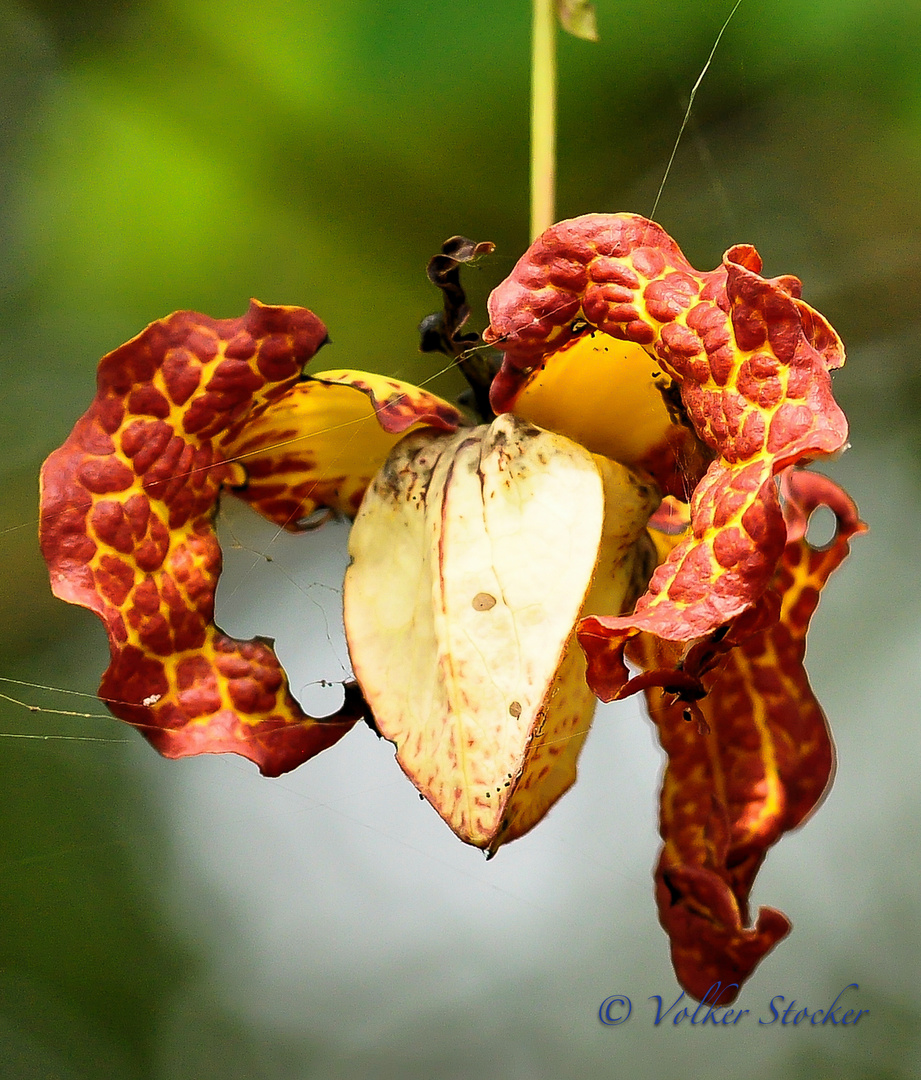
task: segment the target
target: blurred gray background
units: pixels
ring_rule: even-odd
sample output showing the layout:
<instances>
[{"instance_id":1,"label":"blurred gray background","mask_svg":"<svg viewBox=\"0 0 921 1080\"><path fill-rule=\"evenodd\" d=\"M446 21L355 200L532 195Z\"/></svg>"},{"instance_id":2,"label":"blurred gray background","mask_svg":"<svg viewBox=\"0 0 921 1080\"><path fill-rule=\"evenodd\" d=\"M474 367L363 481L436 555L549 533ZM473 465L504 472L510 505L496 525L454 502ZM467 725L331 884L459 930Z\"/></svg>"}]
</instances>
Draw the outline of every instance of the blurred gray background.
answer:
<instances>
[{"instance_id":1,"label":"blurred gray background","mask_svg":"<svg viewBox=\"0 0 921 1080\"><path fill-rule=\"evenodd\" d=\"M416 352L416 323L440 303L424 274L426 261L452 233L496 241L498 253L466 276L480 329L487 292L507 274L527 243L528 4L523 0L447 5L421 0L151 0L135 3L8 1L0 9L0 371L0 757L0 1075L11 1080L281 1080L307 1078L690 1076L909 1078L919 1074L919 802L921 378L917 341L921 258L921 9L891 0L744 0L703 84L656 216L700 269L711 269L733 242L755 243L770 275L793 273L846 340L850 358L834 385L853 426L850 452L822 467L850 490L871 528L827 589L810 635L809 671L838 741L838 782L814 819L769 855L753 899L785 910L795 929L753 976L739 1002L753 1014L735 1029L654 1027L650 995L678 996L651 896L659 754L636 702L599 710L575 787L537 830L488 862L454 838L403 777L388 748L363 727L293 774L268 781L238 757L166 762L92 698L107 657L102 627L91 614L52 600L36 543L37 469L91 400L97 358L171 310L190 307L222 318L243 313L249 298L311 306L328 324L334 342L322 362L429 380L440 364ZM731 3L597 1L601 44L560 40L560 216L625 209L649 214L689 96ZM236 506L221 521L227 563L217 618L230 633L272 635L308 708L348 663L338 622L345 530L282 538ZM855 1028L758 1027L774 995L819 1009L851 982L848 1001L871 1012ZM634 1001L630 1022L608 1029L596 1017L601 1000L618 992ZM451 373L428 384L449 398L461 388Z\"/></svg>"}]
</instances>

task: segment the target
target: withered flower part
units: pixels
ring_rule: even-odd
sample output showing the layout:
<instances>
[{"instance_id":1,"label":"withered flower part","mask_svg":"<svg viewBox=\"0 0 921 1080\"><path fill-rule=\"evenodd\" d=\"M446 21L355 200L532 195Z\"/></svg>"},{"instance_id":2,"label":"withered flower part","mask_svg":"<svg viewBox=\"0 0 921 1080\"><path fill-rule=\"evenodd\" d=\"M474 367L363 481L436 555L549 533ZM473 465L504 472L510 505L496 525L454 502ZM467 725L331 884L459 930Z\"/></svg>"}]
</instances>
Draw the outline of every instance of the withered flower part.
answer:
<instances>
[{"instance_id":1,"label":"withered flower part","mask_svg":"<svg viewBox=\"0 0 921 1080\"><path fill-rule=\"evenodd\" d=\"M494 244L488 241L476 243L463 236L454 236L445 241L439 254L431 258L427 267L428 279L441 290L443 298L443 310L426 316L420 324L420 352L437 351L453 359L469 384L468 394L479 417L486 422L495 418L489 402L490 387L498 368L491 355L472 347L481 341L478 332L461 332L470 315L470 308L460 278L461 267L493 252Z\"/></svg>"},{"instance_id":2,"label":"withered flower part","mask_svg":"<svg viewBox=\"0 0 921 1080\"><path fill-rule=\"evenodd\" d=\"M782 478L783 509L787 530L786 544L770 586L759 602L729 625L717 644L706 641L693 651L645 632L630 640L626 656L653 678L645 690L648 709L668 758L660 800L660 829L664 843L656 873L656 897L661 922L671 938L673 965L683 986L698 999L715 983L742 985L762 956L791 929L786 916L772 908L761 908L753 927L749 927L748 897L757 872L769 847L811 815L832 783L834 750L826 718L809 684L803 663L808 625L828 577L848 554L850 538L865 530L852 501L824 475L791 469ZM836 516L836 534L829 544L817 549L804 539L809 517L817 507L829 507ZM688 686L668 692L661 687L677 670L689 677L705 730L688 723L682 696Z\"/></svg>"},{"instance_id":3,"label":"withered flower part","mask_svg":"<svg viewBox=\"0 0 921 1080\"><path fill-rule=\"evenodd\" d=\"M56 595L94 610L106 625L113 659L99 691L114 713L138 727L167 756L233 750L274 776L336 741L368 710L409 778L459 837L491 854L535 825L572 783L596 702L643 691L668 760L663 780L656 898L681 986L699 999L715 981L740 985L790 926L783 914L764 907L750 926L751 883L769 847L813 812L830 783L834 749L803 667L806 630L825 582L863 527L853 503L831 481L802 467L845 447L847 424L832 395L830 372L844 361L843 345L829 324L802 300L796 278L764 279L755 249L736 245L713 272L697 272L662 228L638 216L590 215L555 225L539 238L490 298L486 340L505 354L476 428L446 402L407 384L360 372L302 373L327 333L306 309L253 306L240 320L174 313L102 360L95 402L43 468L41 540ZM265 641L235 642L214 626L214 590L222 564L212 522L222 493L238 495L279 526L295 530L319 506L354 518L344 593L346 633L357 685L333 718L308 718L291 696L278 661ZM423 326L429 346L469 360L459 267L486 248L455 237L429 267L445 298L444 312ZM808 517L822 505L836 514L836 537L820 550L806 540Z\"/></svg>"}]
</instances>

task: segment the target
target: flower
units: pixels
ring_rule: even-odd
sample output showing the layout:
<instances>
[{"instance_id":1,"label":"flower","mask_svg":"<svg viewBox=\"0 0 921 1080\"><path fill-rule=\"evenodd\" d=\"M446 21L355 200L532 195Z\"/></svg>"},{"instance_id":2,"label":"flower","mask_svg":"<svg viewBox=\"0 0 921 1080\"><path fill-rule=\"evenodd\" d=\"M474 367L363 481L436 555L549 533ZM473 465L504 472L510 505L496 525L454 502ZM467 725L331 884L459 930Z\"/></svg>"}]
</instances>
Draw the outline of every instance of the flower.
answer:
<instances>
[{"instance_id":1,"label":"flower","mask_svg":"<svg viewBox=\"0 0 921 1080\"><path fill-rule=\"evenodd\" d=\"M96 400L42 470L41 540L56 595L94 610L106 626L112 655L99 695L168 757L233 750L275 776L334 743L362 717L394 744L401 767L459 837L489 852L533 827L571 784L596 702L643 690L666 753L656 897L680 982L699 999L715 981L739 985L790 925L781 913L764 908L749 928L748 895L767 848L814 809L831 780L831 736L803 669L806 630L821 589L862 526L852 502L831 481L800 466L844 448L847 425L832 396L829 372L845 359L840 340L825 320L802 301L796 278L763 279L754 248L734 246L714 272L696 272L661 227L633 215L590 215L555 225L536 241L490 298L487 340L505 353L489 396L496 420L473 427L456 407L410 385L360 372L302 372L327 337L322 323L306 309L253 305L243 318L220 321L185 311L167 317L101 361ZM346 631L356 679L333 717L308 718L294 700L270 643L233 641L214 625L214 594L221 562L212 522L220 495L240 496L277 525L296 531L318 507L354 518L344 596ZM444 331L455 347L467 311L456 264L490 248L457 239L433 278L446 292ZM834 510L837 535L821 550L806 541L808 517L820 505Z\"/></svg>"}]
</instances>

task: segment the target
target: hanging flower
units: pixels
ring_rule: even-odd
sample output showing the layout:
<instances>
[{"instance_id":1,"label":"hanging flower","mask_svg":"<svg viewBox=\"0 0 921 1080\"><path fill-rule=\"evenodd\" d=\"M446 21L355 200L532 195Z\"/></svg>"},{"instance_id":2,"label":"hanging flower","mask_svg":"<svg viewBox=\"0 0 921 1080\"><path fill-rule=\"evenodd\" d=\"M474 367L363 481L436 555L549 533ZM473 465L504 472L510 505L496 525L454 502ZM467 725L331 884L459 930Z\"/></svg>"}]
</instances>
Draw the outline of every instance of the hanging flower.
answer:
<instances>
[{"instance_id":1,"label":"hanging flower","mask_svg":"<svg viewBox=\"0 0 921 1080\"><path fill-rule=\"evenodd\" d=\"M827 725L802 669L806 629L820 590L862 526L851 501L826 478L793 468L843 448L847 426L831 395L829 370L843 363L842 344L825 320L800 300L796 278L763 279L754 249L735 246L715 272L697 273L658 225L630 215L592 215L556 225L539 238L491 298L487 340L506 353L489 395L497 419L474 427L450 404L406 384L359 372L302 373L327 333L305 309L253 305L242 319L218 321L190 313L174 313L102 360L96 400L43 470L41 540L56 595L96 611L107 628L112 658L99 695L167 756L234 750L275 776L334 743L361 717L393 743L403 770L459 837L490 852L531 828L570 786L596 703L643 689L669 760L663 784L657 899L681 984L698 998L716 981L739 984L790 925L781 913L764 908L749 928L748 892L767 848L814 809L829 781L833 756ZM214 625L214 593L221 561L212 521L223 492L242 497L276 524L296 531L319 506L354 518L345 588L346 632L356 680L333 717L308 718L294 700L269 643L234 641ZM423 330L459 352L467 310L456 267L489 248L456 239L429 273L446 294L446 317ZM808 516L820 505L834 510L837 535L820 551L804 539ZM465 358L465 372L482 376L488 365Z\"/></svg>"}]
</instances>

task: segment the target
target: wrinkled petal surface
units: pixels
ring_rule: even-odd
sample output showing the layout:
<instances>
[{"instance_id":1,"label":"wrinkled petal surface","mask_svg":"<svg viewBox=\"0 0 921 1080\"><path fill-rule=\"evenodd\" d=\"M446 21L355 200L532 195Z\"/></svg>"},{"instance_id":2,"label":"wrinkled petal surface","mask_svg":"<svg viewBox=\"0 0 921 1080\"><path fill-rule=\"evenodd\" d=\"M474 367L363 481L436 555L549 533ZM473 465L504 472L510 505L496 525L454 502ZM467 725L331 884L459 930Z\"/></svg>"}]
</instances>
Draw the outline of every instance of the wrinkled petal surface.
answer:
<instances>
[{"instance_id":1,"label":"wrinkled petal surface","mask_svg":"<svg viewBox=\"0 0 921 1080\"><path fill-rule=\"evenodd\" d=\"M842 343L828 323L800 299L800 283L793 277L764 279L756 250L743 244L729 249L717 270L697 272L662 228L638 215L588 215L558 224L542 234L489 299L491 324L483 337L505 352L504 364L492 387L492 403L497 413L515 407L533 374L587 329L642 346L679 388L682 406L698 437L715 455L691 498L691 532L653 576L649 590L629 617L593 619L584 626L579 641L595 660L589 676L598 695L607 700L617 695L626 672L620 659L626 639L643 630L670 640L687 641L716 630L755 602L770 582L785 540L773 477L789 465L840 450L847 440L847 424L832 395L829 371L844 362ZM605 657L613 674L594 681Z\"/></svg>"},{"instance_id":2,"label":"wrinkled petal surface","mask_svg":"<svg viewBox=\"0 0 921 1080\"><path fill-rule=\"evenodd\" d=\"M596 703L584 679L585 665L573 633L579 611L622 608L636 573L634 545L659 497L622 466L593 457L578 445L508 415L487 426L436 439L419 432L399 443L369 490L350 535L351 564L345 581L345 621L353 668L382 734L396 744L398 760L415 785L463 840L491 851L529 829L575 780L576 761Z\"/></svg>"},{"instance_id":3,"label":"wrinkled petal surface","mask_svg":"<svg viewBox=\"0 0 921 1080\"><path fill-rule=\"evenodd\" d=\"M328 406L343 425L368 420L369 400L363 390L341 386L319 394L299 389L302 369L326 339L325 326L307 309L253 304L241 318L222 320L182 311L156 323L101 360L95 399L61 448L50 455L42 469L40 539L56 596L94 611L106 626L112 659L99 690L113 714L135 725L167 757L231 750L252 760L269 776L286 771L336 741L365 713L360 696L350 692L338 714L319 723L305 714L289 692L287 679L268 643L235 641L214 625L214 596L222 559L212 523L222 488L238 488L270 518L288 526L318 503L349 511L358 491L329 448L315 457L303 436L329 428ZM284 488L272 487L262 464L284 465ZM399 434L380 445L377 424L368 424L379 441L370 449L379 464ZM296 464L282 445L293 437L302 456ZM423 415L431 423L432 401L427 394ZM245 491L248 468L254 471L253 490ZM362 476L374 472L367 461ZM452 426L444 412L442 427Z\"/></svg>"},{"instance_id":4,"label":"wrinkled petal surface","mask_svg":"<svg viewBox=\"0 0 921 1080\"><path fill-rule=\"evenodd\" d=\"M782 598L770 625L738 643L700 680L705 693L696 707L708 731L687 720L686 704L654 685L646 690L648 706L668 758L660 801L660 828L664 843L656 874L656 895L661 922L670 937L673 963L682 987L699 1000L715 982L740 987L767 951L790 930L790 923L780 911L764 907L749 927L748 895L768 848L812 813L830 784L835 756L826 719L811 689L803 665L807 627L826 580L848 553L850 537L864 530L852 501L825 476L795 471L783 481L788 539L773 582L774 596ZM648 673L674 674L681 647L644 633L629 643L628 656ZM804 540L809 514L819 506L830 506L837 518L837 535L827 547L817 550ZM735 993L724 989L720 1003L729 1004Z\"/></svg>"}]
</instances>

